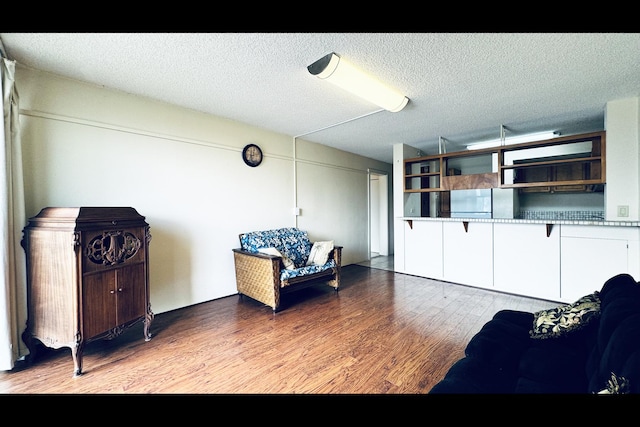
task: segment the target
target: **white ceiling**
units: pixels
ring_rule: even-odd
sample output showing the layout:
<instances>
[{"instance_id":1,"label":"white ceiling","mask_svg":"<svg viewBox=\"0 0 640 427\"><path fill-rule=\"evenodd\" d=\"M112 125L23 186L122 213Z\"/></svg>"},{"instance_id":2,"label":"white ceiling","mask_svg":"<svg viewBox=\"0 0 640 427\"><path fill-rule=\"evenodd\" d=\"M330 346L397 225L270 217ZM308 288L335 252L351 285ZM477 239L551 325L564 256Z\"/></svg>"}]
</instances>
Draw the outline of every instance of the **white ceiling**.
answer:
<instances>
[{"instance_id":1,"label":"white ceiling","mask_svg":"<svg viewBox=\"0 0 640 427\"><path fill-rule=\"evenodd\" d=\"M0 33L8 57L22 65L235 120L391 163L393 144L400 143L411 145L428 154L438 153L439 137L446 139L446 152L463 150L463 143L498 137L500 126L504 124L514 134L555 129L565 134L604 129L604 106L607 101L640 95L640 33L157 33ZM334 52L406 94L411 102L398 114L384 111L312 76L305 67L330 52Z\"/></svg>"}]
</instances>

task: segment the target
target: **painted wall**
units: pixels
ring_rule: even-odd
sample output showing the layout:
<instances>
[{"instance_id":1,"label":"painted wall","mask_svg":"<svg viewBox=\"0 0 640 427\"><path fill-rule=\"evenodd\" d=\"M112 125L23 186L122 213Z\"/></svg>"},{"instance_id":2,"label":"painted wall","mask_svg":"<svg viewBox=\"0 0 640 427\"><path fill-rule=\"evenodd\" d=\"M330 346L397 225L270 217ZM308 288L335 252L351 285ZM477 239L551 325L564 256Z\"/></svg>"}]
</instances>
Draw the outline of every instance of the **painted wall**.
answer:
<instances>
[{"instance_id":1,"label":"painted wall","mask_svg":"<svg viewBox=\"0 0 640 427\"><path fill-rule=\"evenodd\" d=\"M406 212L410 212L412 208L416 211L420 206L419 193L408 194L404 193L404 159L418 156L419 150L413 147L403 144L393 144L393 181L392 186L394 195L392 204L393 208L394 246L394 270L400 272L405 272L404 229L405 221L400 218L407 216Z\"/></svg>"},{"instance_id":2,"label":"painted wall","mask_svg":"<svg viewBox=\"0 0 640 427\"><path fill-rule=\"evenodd\" d=\"M18 66L16 77L20 100L20 114L26 195L26 215L31 218L46 206L130 206L146 217L152 237L150 245L150 288L152 308L155 314L231 295L236 293L232 248L239 246L238 237L241 232L289 226L297 226L308 231L312 240L331 239L343 247L343 266L368 259L368 169L386 171L391 177L392 165L244 124ZM253 142L262 147L265 157L260 167L250 168L241 159L242 147ZM292 208L297 205L302 214L296 217Z\"/></svg>"},{"instance_id":3,"label":"painted wall","mask_svg":"<svg viewBox=\"0 0 640 427\"><path fill-rule=\"evenodd\" d=\"M640 97L635 97L612 101L607 103L605 111L606 145L606 174L605 201L605 215L608 220L631 221L640 221ZM620 217L619 212L619 207L627 207L628 217Z\"/></svg>"}]
</instances>

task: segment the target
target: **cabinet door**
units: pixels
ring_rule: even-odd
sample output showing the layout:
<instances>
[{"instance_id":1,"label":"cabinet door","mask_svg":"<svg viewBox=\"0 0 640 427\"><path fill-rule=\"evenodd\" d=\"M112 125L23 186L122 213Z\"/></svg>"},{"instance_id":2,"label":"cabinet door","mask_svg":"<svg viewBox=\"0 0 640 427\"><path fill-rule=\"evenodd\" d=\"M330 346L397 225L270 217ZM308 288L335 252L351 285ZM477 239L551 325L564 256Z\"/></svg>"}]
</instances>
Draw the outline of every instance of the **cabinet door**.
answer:
<instances>
[{"instance_id":1,"label":"cabinet door","mask_svg":"<svg viewBox=\"0 0 640 427\"><path fill-rule=\"evenodd\" d=\"M138 264L127 265L116 270L117 284L116 292L117 298L117 317L116 321L118 325L121 325L145 316L146 310L146 299L145 268L143 263L136 263Z\"/></svg>"},{"instance_id":2,"label":"cabinet door","mask_svg":"<svg viewBox=\"0 0 640 427\"><path fill-rule=\"evenodd\" d=\"M561 229L561 296L563 301L572 302L581 297L601 289L606 280L620 273L627 273L637 278L639 273L638 268L638 248L639 232L637 227L586 226L575 226L563 225Z\"/></svg>"},{"instance_id":3,"label":"cabinet door","mask_svg":"<svg viewBox=\"0 0 640 427\"><path fill-rule=\"evenodd\" d=\"M145 317L147 301L146 295L145 270L144 263L135 263L115 269L86 275L83 282L83 338L87 340L134 320Z\"/></svg>"},{"instance_id":4,"label":"cabinet door","mask_svg":"<svg viewBox=\"0 0 640 427\"><path fill-rule=\"evenodd\" d=\"M524 168L516 170L516 178L515 182L532 183L549 182L551 179L551 169L547 166L543 166L541 167L534 167ZM540 186L536 187L524 187L520 189L522 193L529 193L550 192L551 187L547 186Z\"/></svg>"},{"instance_id":5,"label":"cabinet door","mask_svg":"<svg viewBox=\"0 0 640 427\"><path fill-rule=\"evenodd\" d=\"M570 163L568 164L555 166L554 175L555 181L570 181L590 179L587 173L587 164L581 163ZM586 191L588 186L581 184L573 185L557 186L553 188L554 191L561 192Z\"/></svg>"},{"instance_id":6,"label":"cabinet door","mask_svg":"<svg viewBox=\"0 0 640 427\"><path fill-rule=\"evenodd\" d=\"M436 279L442 279L442 222L438 221L412 221L412 227L405 223L405 272L409 274Z\"/></svg>"},{"instance_id":7,"label":"cabinet door","mask_svg":"<svg viewBox=\"0 0 640 427\"><path fill-rule=\"evenodd\" d=\"M560 297L560 226L553 226L548 237L546 224L525 224L495 223L494 228L494 288L500 291L539 298L558 301Z\"/></svg>"},{"instance_id":8,"label":"cabinet door","mask_svg":"<svg viewBox=\"0 0 640 427\"><path fill-rule=\"evenodd\" d=\"M493 288L493 223L468 222L465 229L463 221L443 222L443 277L446 281L480 287Z\"/></svg>"},{"instance_id":9,"label":"cabinet door","mask_svg":"<svg viewBox=\"0 0 640 427\"><path fill-rule=\"evenodd\" d=\"M606 280L618 274L629 272L628 263L628 240L618 239L577 237L562 237L561 242L562 247L561 256L561 300L567 302L572 302L581 297L601 289Z\"/></svg>"},{"instance_id":10,"label":"cabinet door","mask_svg":"<svg viewBox=\"0 0 640 427\"><path fill-rule=\"evenodd\" d=\"M562 240L562 276L561 296L563 301L572 302L585 295L601 289L605 281L617 274L628 272L628 252L626 240L602 239L593 239L566 237Z\"/></svg>"},{"instance_id":11,"label":"cabinet door","mask_svg":"<svg viewBox=\"0 0 640 427\"><path fill-rule=\"evenodd\" d=\"M117 299L115 290L116 288L116 274L114 270L86 274L83 279L82 294L83 303L82 308L83 339L88 340L113 328L116 326L116 309Z\"/></svg>"}]
</instances>

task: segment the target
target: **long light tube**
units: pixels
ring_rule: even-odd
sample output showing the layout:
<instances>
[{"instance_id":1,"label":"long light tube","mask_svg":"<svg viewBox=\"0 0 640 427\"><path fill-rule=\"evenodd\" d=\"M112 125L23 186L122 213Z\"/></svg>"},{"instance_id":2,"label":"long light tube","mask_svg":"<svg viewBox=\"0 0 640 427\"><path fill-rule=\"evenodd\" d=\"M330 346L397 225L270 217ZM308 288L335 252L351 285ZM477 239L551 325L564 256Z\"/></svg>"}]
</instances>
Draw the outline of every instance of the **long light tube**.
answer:
<instances>
[{"instance_id":1,"label":"long light tube","mask_svg":"<svg viewBox=\"0 0 640 427\"><path fill-rule=\"evenodd\" d=\"M407 104L409 99L401 93L385 85L377 79L360 70L345 60L334 53L330 53L307 67L310 73L358 96L391 112L400 112Z\"/></svg>"},{"instance_id":2,"label":"long light tube","mask_svg":"<svg viewBox=\"0 0 640 427\"><path fill-rule=\"evenodd\" d=\"M472 143L465 146L469 150L473 150L496 147L502 145L508 145L529 142L540 141L554 138L559 136L559 133L554 131L546 131L544 132L540 132L521 135L501 139L497 139L476 143Z\"/></svg>"}]
</instances>

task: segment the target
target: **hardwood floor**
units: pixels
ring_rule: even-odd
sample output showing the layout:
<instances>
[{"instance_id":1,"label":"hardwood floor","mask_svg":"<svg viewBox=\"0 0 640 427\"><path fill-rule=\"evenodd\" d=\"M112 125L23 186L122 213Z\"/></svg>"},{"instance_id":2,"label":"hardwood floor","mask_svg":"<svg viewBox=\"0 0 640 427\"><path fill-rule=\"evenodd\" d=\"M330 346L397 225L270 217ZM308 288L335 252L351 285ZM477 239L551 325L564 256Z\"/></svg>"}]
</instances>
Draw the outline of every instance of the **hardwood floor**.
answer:
<instances>
[{"instance_id":1,"label":"hardwood floor","mask_svg":"<svg viewBox=\"0 0 640 427\"><path fill-rule=\"evenodd\" d=\"M172 394L426 394L460 356L468 341L500 308L533 311L558 305L558 303L504 294L357 265L343 267L342 286L338 293L328 286L318 285L284 296L282 310L275 315L270 308L246 297L232 296L157 315L151 326L152 339L145 343L141 324L136 325L114 340L95 341L87 344L84 353L84 375L73 378L73 364L69 349L51 350L44 348L32 364L22 363L9 372L0 372L0 394L131 394L135 393Z\"/></svg>"},{"instance_id":2,"label":"hardwood floor","mask_svg":"<svg viewBox=\"0 0 640 427\"><path fill-rule=\"evenodd\" d=\"M394 259L393 255L389 256L381 256L377 254L372 253L370 260L359 263L357 264L359 265L368 267L373 268L383 269L393 271L394 269Z\"/></svg>"}]
</instances>

